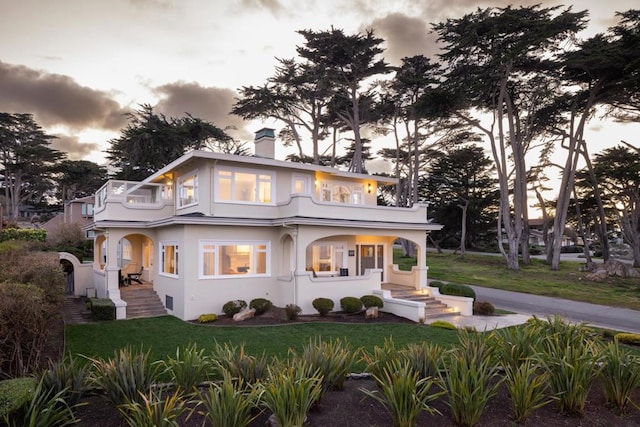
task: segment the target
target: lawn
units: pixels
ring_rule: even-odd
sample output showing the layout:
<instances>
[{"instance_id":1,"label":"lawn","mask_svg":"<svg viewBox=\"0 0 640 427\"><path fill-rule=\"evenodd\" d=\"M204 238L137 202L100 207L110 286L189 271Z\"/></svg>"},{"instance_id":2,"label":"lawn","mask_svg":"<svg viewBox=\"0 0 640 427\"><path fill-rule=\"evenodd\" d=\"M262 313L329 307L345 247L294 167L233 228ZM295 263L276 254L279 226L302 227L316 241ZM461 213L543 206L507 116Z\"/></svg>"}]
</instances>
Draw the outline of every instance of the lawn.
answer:
<instances>
[{"instance_id":1,"label":"lawn","mask_svg":"<svg viewBox=\"0 0 640 427\"><path fill-rule=\"evenodd\" d=\"M66 326L66 351L91 357L108 357L113 355L114 350L132 344L152 349L154 358L161 359L168 355L174 355L177 347L196 342L200 348L212 348L215 342L239 345L244 343L247 351L251 354L259 354L263 351L268 355L285 357L289 349L300 350L312 337L319 336L326 338L338 337L347 339L353 348L363 347L370 351L376 346L381 346L385 338L392 337L396 345L400 346L414 342L427 341L440 344L448 347L458 342L456 332L422 325L400 324L342 324L318 322L275 326L249 327L232 327L201 325L185 322L171 316L153 318L115 321Z\"/></svg>"},{"instance_id":2,"label":"lawn","mask_svg":"<svg viewBox=\"0 0 640 427\"><path fill-rule=\"evenodd\" d=\"M610 277L606 283L589 282L583 279L587 273L580 271L581 262L561 262L559 271L552 270L543 260L533 259L531 265L521 265L519 271L508 270L502 257L485 255L467 254L463 257L451 254L439 254L431 252L427 254L428 278L433 279L533 294L640 310L640 279ZM407 266L411 264L411 258L395 257L400 264Z\"/></svg>"}]
</instances>

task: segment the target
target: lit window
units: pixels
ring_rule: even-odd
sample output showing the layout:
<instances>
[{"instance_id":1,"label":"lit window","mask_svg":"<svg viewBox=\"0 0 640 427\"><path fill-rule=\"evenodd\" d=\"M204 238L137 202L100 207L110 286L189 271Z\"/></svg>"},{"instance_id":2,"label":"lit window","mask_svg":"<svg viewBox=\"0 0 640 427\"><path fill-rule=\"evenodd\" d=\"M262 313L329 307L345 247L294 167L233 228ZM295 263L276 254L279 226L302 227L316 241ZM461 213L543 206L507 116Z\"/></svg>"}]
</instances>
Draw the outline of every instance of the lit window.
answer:
<instances>
[{"instance_id":1,"label":"lit window","mask_svg":"<svg viewBox=\"0 0 640 427\"><path fill-rule=\"evenodd\" d=\"M177 243L173 242L168 242L164 243L161 243L161 271L159 272L169 275L177 276L178 274L179 249Z\"/></svg>"},{"instance_id":2,"label":"lit window","mask_svg":"<svg viewBox=\"0 0 640 427\"><path fill-rule=\"evenodd\" d=\"M273 200L273 188L272 183L274 179L273 174L260 173L256 173L252 171L238 170L218 170L215 175L216 183L216 201L230 202L259 203L270 204Z\"/></svg>"},{"instance_id":3,"label":"lit window","mask_svg":"<svg viewBox=\"0 0 640 427\"><path fill-rule=\"evenodd\" d=\"M347 204L364 204L364 188L363 184L334 183L326 182L321 182L321 192L320 197L322 201L329 202Z\"/></svg>"},{"instance_id":4,"label":"lit window","mask_svg":"<svg viewBox=\"0 0 640 427\"><path fill-rule=\"evenodd\" d=\"M345 246L347 245L343 242L321 242L308 246L306 252L307 268L315 270L317 272L336 272L347 266Z\"/></svg>"},{"instance_id":5,"label":"lit window","mask_svg":"<svg viewBox=\"0 0 640 427\"><path fill-rule=\"evenodd\" d=\"M309 177L305 176L300 176L294 175L293 180L292 193L302 193L304 194L309 193L310 181Z\"/></svg>"},{"instance_id":6,"label":"lit window","mask_svg":"<svg viewBox=\"0 0 640 427\"><path fill-rule=\"evenodd\" d=\"M200 241L200 277L207 278L224 276L247 275L253 276L269 274L269 246L268 242L247 242L239 243L235 242L231 243L222 242Z\"/></svg>"},{"instance_id":7,"label":"lit window","mask_svg":"<svg viewBox=\"0 0 640 427\"><path fill-rule=\"evenodd\" d=\"M181 177L178 181L178 207L185 207L197 204L197 195L198 185L197 174L194 173L184 177Z\"/></svg>"}]
</instances>

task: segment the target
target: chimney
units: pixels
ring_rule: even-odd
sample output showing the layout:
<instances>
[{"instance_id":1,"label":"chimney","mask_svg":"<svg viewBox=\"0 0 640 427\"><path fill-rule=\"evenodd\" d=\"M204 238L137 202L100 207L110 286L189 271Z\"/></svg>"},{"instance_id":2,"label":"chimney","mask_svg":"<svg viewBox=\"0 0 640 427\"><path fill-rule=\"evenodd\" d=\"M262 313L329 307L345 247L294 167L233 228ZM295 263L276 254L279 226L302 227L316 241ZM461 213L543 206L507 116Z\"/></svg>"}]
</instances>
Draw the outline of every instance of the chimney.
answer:
<instances>
[{"instance_id":1,"label":"chimney","mask_svg":"<svg viewBox=\"0 0 640 427\"><path fill-rule=\"evenodd\" d=\"M255 133L255 155L259 157L274 159L275 147L275 136L274 129L268 128L263 128Z\"/></svg>"}]
</instances>

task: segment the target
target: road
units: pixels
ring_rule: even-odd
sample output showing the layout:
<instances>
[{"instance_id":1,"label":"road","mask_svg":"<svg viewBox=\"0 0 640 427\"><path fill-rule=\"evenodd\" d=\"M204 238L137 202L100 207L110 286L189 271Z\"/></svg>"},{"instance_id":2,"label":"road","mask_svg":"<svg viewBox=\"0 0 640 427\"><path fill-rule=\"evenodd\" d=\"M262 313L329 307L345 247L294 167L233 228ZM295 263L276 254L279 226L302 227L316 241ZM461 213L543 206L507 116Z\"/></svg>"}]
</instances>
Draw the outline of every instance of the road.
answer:
<instances>
[{"instance_id":1,"label":"road","mask_svg":"<svg viewBox=\"0 0 640 427\"><path fill-rule=\"evenodd\" d=\"M555 314L559 314L572 321L586 322L592 326L640 334L640 311L599 305L556 298L514 292L481 287L472 286L476 293L477 301L489 301L497 308L524 314L529 314L544 317Z\"/></svg>"}]
</instances>

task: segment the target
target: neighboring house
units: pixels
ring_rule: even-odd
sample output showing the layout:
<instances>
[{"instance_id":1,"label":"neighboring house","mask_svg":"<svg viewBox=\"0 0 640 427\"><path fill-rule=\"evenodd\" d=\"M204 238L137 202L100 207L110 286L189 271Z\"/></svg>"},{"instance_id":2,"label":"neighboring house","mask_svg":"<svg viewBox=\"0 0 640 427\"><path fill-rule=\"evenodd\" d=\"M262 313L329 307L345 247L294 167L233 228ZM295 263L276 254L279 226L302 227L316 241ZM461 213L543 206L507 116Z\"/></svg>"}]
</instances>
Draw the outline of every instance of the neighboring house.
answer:
<instances>
[{"instance_id":1,"label":"neighboring house","mask_svg":"<svg viewBox=\"0 0 640 427\"><path fill-rule=\"evenodd\" d=\"M151 283L169 313L187 321L205 313L221 313L225 301L265 297L280 307L294 302L306 313L315 313L311 302L318 297L332 298L338 308L340 297L370 294L385 282L421 289L427 287L427 267L425 263L426 233L442 226L428 222L426 204L404 208L377 206L378 186L396 184L393 178L351 173L328 167L274 160L274 130L263 129L256 134L256 156L241 156L200 151L189 152L141 182L110 181L96 192L94 212L94 277L97 296L112 299L117 305L117 318L126 318L126 303L120 299L119 280L128 273L142 271L142 280ZM393 264L393 242L400 238L410 240L416 245L418 264L411 272L399 271Z\"/></svg>"},{"instance_id":2,"label":"neighboring house","mask_svg":"<svg viewBox=\"0 0 640 427\"><path fill-rule=\"evenodd\" d=\"M529 219L529 244L533 246L538 246L545 247L544 236L544 220L541 218L534 219ZM562 246L569 246L574 244L573 240L565 234L562 240ZM553 223L551 223L547 232L549 241L553 238Z\"/></svg>"},{"instance_id":3,"label":"neighboring house","mask_svg":"<svg viewBox=\"0 0 640 427\"><path fill-rule=\"evenodd\" d=\"M89 196L80 198L64 202L64 211L43 224L40 226L48 232L50 232L57 228L61 224L70 224L77 223L81 228L86 228L93 223L93 211L95 196ZM86 238L94 238L93 231L91 230L86 231Z\"/></svg>"}]
</instances>

